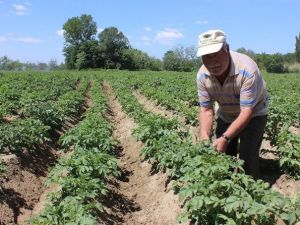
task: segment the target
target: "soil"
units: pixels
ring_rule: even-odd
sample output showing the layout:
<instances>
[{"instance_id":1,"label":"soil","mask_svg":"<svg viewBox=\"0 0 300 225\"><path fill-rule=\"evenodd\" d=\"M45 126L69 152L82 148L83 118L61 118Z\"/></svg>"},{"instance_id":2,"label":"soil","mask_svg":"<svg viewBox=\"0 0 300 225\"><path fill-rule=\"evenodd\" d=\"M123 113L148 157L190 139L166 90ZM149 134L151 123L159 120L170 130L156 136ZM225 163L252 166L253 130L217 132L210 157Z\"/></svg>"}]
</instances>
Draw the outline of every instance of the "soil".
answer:
<instances>
[{"instance_id":1,"label":"soil","mask_svg":"<svg viewBox=\"0 0 300 225\"><path fill-rule=\"evenodd\" d=\"M37 151L39 152L32 153L26 150L20 155L11 155L3 157L7 171L5 177L0 178L0 224L6 225L19 224L19 219L24 213L33 209L35 204L39 201L39 197L44 190L43 183L47 175L48 168L54 165L56 161L56 157L55 152L52 146L45 146Z\"/></svg>"},{"instance_id":2,"label":"soil","mask_svg":"<svg viewBox=\"0 0 300 225\"><path fill-rule=\"evenodd\" d=\"M136 140L132 135L132 130L137 126L132 118L130 118L123 112L120 104L112 92L111 88L107 82L104 82L104 91L109 97L109 104L111 112L109 119L112 123L114 127L113 137L120 142L118 164L122 171L122 177L118 179L110 179L111 193L109 198L105 201L106 207L106 214L101 216L101 223L107 224L148 225L159 225L157 224L172 225L177 224L176 218L180 211L178 196L174 194L170 187L167 186L168 179L166 175L160 172L153 172L151 164L145 161L141 161L140 152L144 145Z\"/></svg>"}]
</instances>

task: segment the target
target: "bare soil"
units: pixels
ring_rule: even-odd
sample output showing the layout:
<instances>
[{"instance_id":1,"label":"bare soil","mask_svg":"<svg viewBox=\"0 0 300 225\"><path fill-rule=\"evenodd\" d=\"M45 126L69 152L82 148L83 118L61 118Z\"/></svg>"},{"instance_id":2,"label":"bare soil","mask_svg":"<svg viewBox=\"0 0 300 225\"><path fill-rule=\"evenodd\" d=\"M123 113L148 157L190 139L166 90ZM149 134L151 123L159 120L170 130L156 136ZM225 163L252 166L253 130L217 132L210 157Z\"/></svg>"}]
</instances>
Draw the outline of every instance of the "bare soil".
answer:
<instances>
[{"instance_id":1,"label":"bare soil","mask_svg":"<svg viewBox=\"0 0 300 225\"><path fill-rule=\"evenodd\" d=\"M0 224L6 225L19 224L19 219L24 213L33 209L35 204L39 201L39 197L44 190L43 183L47 175L48 168L54 165L56 161L56 157L55 152L52 146L45 146L37 151L39 152L31 153L26 150L18 156L12 155L4 157L4 159L7 169L5 177L0 178Z\"/></svg>"},{"instance_id":2,"label":"bare soil","mask_svg":"<svg viewBox=\"0 0 300 225\"><path fill-rule=\"evenodd\" d=\"M136 140L132 135L132 130L137 126L132 118L130 118L123 112L120 104L114 95L111 88L107 82L104 82L104 91L109 97L109 104L111 112L109 118L114 127L114 131L113 135L120 143L118 164L122 171L122 177L118 179L112 179L110 182L111 193L110 197L106 202L106 213L101 218L101 223L107 224L148 225L172 225L176 224L176 218L180 211L178 196L174 195L173 191L167 185L168 178L165 174L158 172L153 173L151 164L146 161L142 162L140 156L140 152L144 145Z\"/></svg>"}]
</instances>

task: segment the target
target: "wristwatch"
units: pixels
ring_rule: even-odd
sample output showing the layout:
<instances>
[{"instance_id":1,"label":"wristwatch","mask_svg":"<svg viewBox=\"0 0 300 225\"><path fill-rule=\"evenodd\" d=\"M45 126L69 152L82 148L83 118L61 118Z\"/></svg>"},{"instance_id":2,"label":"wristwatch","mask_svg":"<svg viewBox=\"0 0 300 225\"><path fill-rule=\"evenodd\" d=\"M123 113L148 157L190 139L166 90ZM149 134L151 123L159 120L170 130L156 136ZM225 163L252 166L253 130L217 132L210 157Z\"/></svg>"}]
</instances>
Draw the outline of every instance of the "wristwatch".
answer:
<instances>
[{"instance_id":1,"label":"wristwatch","mask_svg":"<svg viewBox=\"0 0 300 225\"><path fill-rule=\"evenodd\" d=\"M222 134L221 137L222 137L227 141L225 142L230 143L231 139L227 136L224 134Z\"/></svg>"}]
</instances>

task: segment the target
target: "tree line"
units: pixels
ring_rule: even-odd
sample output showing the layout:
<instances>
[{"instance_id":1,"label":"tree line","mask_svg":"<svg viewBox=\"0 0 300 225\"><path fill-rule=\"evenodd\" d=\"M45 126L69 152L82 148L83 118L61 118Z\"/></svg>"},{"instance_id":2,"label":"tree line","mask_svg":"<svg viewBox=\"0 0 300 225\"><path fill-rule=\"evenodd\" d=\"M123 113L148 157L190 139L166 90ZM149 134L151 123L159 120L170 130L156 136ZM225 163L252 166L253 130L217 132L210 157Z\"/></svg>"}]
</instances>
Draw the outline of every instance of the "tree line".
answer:
<instances>
[{"instance_id":1,"label":"tree line","mask_svg":"<svg viewBox=\"0 0 300 225\"><path fill-rule=\"evenodd\" d=\"M63 26L65 41L63 52L64 52L66 67L70 69L105 68L106 69L149 70L157 70L192 71L199 67L200 63L196 56L196 50L192 47L179 47L165 53L163 60L153 57L151 57L146 53L131 46L127 37L116 27L109 27L100 32L96 38L97 27L91 15L86 15L84 14L79 17L71 17Z\"/></svg>"},{"instance_id":2,"label":"tree line","mask_svg":"<svg viewBox=\"0 0 300 225\"><path fill-rule=\"evenodd\" d=\"M202 64L201 59L196 56L197 48L193 46L188 47L180 46L166 52L162 59L155 58L142 51L131 46L127 37L117 27L110 27L106 28L97 35L97 26L91 15L81 14L83 15L70 18L63 24L64 36L65 40L64 44L63 53L65 57L65 63L58 65L56 60L51 60L48 64L44 63L22 63L16 60L10 60L5 56L0 59L0 70L37 70L82 69L93 69L97 68L112 69L141 70L152 70L157 71L161 70L176 71L196 71ZM281 73L284 72L300 72L300 33L296 38L295 53L282 54L278 53L274 54L259 53L243 48L236 49L237 51L248 55L256 61L260 68L269 72Z\"/></svg>"}]
</instances>

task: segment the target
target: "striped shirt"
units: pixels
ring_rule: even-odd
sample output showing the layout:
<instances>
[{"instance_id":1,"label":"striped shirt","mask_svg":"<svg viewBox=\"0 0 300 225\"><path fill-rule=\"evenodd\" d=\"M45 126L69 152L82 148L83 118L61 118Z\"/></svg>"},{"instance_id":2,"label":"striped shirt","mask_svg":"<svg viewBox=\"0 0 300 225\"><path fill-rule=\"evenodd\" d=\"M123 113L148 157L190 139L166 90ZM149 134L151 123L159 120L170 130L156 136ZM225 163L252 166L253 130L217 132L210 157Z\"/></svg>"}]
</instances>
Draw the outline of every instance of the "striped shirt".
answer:
<instances>
[{"instance_id":1,"label":"striped shirt","mask_svg":"<svg viewBox=\"0 0 300 225\"><path fill-rule=\"evenodd\" d=\"M212 107L215 100L218 104L219 108L216 115L225 122L231 123L236 119L240 112L241 108L245 108L248 107L253 109L253 117L258 116L267 115L268 105L268 96L265 83L255 62L249 57L238 52L230 51L231 62L229 74L223 84L221 85L217 78L211 75L203 64L197 74L197 85L200 102L199 103L201 107Z\"/></svg>"}]
</instances>

